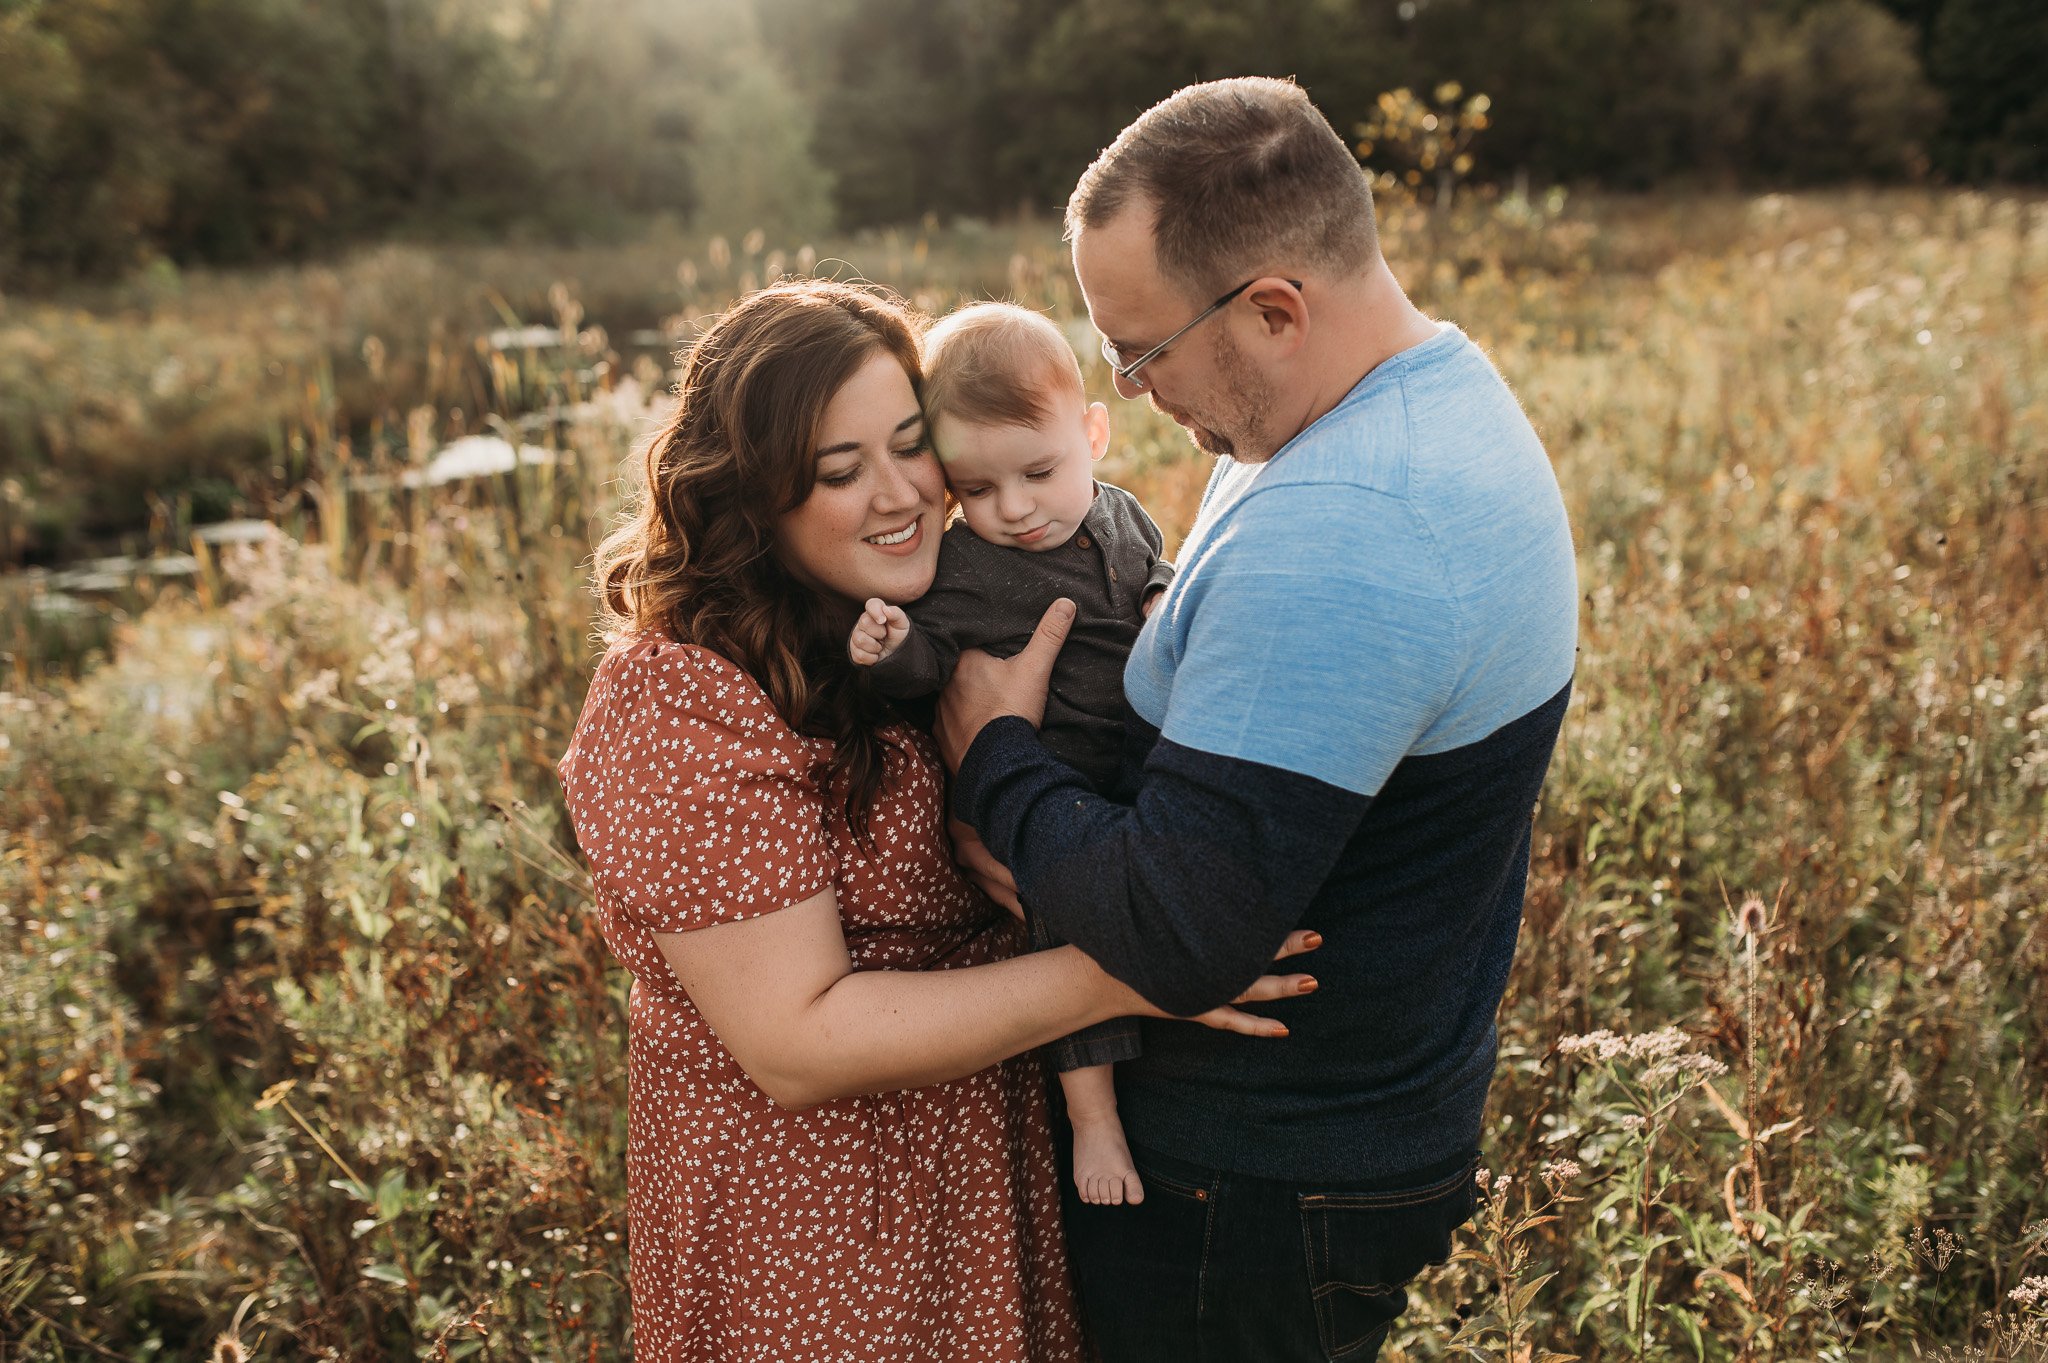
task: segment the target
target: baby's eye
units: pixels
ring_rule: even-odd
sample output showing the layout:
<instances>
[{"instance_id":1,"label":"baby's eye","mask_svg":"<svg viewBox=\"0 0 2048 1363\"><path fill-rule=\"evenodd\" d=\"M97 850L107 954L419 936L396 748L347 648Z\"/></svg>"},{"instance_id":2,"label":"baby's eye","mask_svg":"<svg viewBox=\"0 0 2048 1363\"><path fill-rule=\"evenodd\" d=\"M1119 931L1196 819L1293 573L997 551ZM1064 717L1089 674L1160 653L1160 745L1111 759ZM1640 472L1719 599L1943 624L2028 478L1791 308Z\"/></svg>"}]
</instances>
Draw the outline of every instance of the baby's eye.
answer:
<instances>
[{"instance_id":1,"label":"baby's eye","mask_svg":"<svg viewBox=\"0 0 2048 1363\"><path fill-rule=\"evenodd\" d=\"M979 498L985 496L990 489L984 486L965 488L956 488L956 495L965 498Z\"/></svg>"},{"instance_id":2,"label":"baby's eye","mask_svg":"<svg viewBox=\"0 0 2048 1363\"><path fill-rule=\"evenodd\" d=\"M1030 481L1044 481L1050 478L1055 471L1052 467L1046 469L1027 472L1025 476Z\"/></svg>"}]
</instances>

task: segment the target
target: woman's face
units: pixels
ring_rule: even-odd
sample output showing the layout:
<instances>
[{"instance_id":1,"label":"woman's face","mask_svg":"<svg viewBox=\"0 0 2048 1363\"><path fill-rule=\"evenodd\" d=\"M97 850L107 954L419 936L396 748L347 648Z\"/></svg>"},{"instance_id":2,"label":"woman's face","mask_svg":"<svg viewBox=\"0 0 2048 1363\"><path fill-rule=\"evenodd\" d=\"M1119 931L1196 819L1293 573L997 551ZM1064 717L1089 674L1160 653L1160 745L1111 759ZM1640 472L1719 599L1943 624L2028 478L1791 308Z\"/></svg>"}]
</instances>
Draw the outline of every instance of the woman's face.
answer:
<instances>
[{"instance_id":1,"label":"woman's face","mask_svg":"<svg viewBox=\"0 0 2048 1363\"><path fill-rule=\"evenodd\" d=\"M840 601L858 604L872 597L900 605L924 595L935 573L944 512L944 484L909 377L894 355L879 349L833 396L823 416L818 440L816 482L807 499L782 517L776 533L778 558L797 580Z\"/></svg>"}]
</instances>

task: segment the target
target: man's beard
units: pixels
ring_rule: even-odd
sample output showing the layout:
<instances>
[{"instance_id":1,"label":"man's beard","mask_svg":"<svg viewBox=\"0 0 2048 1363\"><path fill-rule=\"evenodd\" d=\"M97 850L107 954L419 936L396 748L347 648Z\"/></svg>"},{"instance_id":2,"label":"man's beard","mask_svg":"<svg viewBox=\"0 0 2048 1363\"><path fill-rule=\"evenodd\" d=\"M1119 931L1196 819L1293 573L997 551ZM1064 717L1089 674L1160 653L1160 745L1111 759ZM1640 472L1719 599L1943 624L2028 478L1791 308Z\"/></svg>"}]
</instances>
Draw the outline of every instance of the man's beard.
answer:
<instances>
[{"instance_id":1,"label":"man's beard","mask_svg":"<svg viewBox=\"0 0 2048 1363\"><path fill-rule=\"evenodd\" d=\"M1219 329L1213 354L1223 390L1218 395L1219 416L1215 425L1198 421L1188 432L1198 447L1209 453L1248 463L1264 462L1274 453L1261 438L1262 420L1272 407L1272 388L1247 362L1226 331Z\"/></svg>"}]
</instances>

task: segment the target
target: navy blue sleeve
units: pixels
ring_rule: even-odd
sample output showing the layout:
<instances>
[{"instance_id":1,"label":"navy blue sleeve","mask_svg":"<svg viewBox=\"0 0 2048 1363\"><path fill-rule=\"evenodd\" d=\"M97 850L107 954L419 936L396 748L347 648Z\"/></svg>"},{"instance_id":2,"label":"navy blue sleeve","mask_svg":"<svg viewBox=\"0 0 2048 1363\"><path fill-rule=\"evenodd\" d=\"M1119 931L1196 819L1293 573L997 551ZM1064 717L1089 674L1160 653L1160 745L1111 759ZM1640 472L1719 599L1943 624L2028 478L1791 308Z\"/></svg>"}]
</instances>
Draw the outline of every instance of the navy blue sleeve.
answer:
<instances>
[{"instance_id":1,"label":"navy blue sleeve","mask_svg":"<svg viewBox=\"0 0 2048 1363\"><path fill-rule=\"evenodd\" d=\"M1134 806L1095 796L1080 775L1044 751L1028 721L1008 716L984 727L966 754L953 790L954 813L974 826L992 853L1009 867L1033 913L1058 936L1080 947L1114 976L1172 1015L1191 1016L1232 1000L1269 968L1274 953L1300 921L1373 799L1296 772L1158 741L1145 764Z\"/></svg>"}]
</instances>

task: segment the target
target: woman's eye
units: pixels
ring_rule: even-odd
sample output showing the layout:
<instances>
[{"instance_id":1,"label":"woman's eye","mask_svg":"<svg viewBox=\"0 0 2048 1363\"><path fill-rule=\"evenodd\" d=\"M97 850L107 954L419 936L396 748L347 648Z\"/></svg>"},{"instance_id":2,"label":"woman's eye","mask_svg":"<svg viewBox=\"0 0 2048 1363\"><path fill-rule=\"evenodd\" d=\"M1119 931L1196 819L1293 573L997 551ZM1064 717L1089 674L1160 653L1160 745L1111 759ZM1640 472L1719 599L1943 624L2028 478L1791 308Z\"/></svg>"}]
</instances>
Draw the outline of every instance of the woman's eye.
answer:
<instances>
[{"instance_id":1,"label":"woman's eye","mask_svg":"<svg viewBox=\"0 0 2048 1363\"><path fill-rule=\"evenodd\" d=\"M859 474L859 467L855 466L843 472L829 475L820 475L818 481L829 487L845 487L855 481Z\"/></svg>"},{"instance_id":2,"label":"woman's eye","mask_svg":"<svg viewBox=\"0 0 2048 1363\"><path fill-rule=\"evenodd\" d=\"M915 444L894 451L898 457L907 458L918 457L931 451L931 444L928 438L918 440Z\"/></svg>"}]
</instances>

